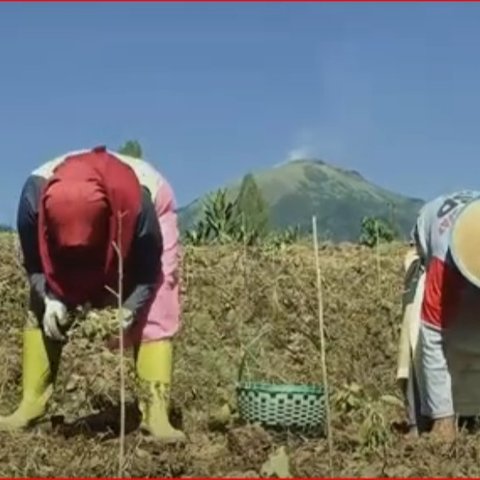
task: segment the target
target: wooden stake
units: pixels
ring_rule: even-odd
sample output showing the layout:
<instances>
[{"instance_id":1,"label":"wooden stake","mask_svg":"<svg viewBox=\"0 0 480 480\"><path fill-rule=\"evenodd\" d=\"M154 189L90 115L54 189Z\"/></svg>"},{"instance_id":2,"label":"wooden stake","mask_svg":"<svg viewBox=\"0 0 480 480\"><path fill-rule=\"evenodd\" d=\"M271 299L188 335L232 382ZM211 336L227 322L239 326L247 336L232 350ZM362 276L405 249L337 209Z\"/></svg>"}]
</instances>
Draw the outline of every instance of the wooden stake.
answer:
<instances>
[{"instance_id":1,"label":"wooden stake","mask_svg":"<svg viewBox=\"0 0 480 480\"><path fill-rule=\"evenodd\" d=\"M317 220L315 215L312 219L313 242L315 255L317 279L318 314L319 331L320 335L321 359L322 370L325 395L326 419L327 427L327 436L330 476L334 477L333 468L333 446L329 397L328 378L326 360L324 330L323 300L322 291L322 279L320 267L317 228Z\"/></svg>"},{"instance_id":2,"label":"wooden stake","mask_svg":"<svg viewBox=\"0 0 480 480\"><path fill-rule=\"evenodd\" d=\"M124 357L124 351L123 324L124 320L123 311L123 283L124 269L122 253L122 220L124 213L118 211L118 236L117 241L112 244L118 258L118 290L116 293L112 288L106 287L117 299L117 317L119 333L120 376L120 424L119 455L118 478L123 478L125 461L125 418L126 414L125 401L125 380Z\"/></svg>"},{"instance_id":3,"label":"wooden stake","mask_svg":"<svg viewBox=\"0 0 480 480\"><path fill-rule=\"evenodd\" d=\"M380 242L379 229L378 222L376 219L375 224L375 247L376 257L377 279L377 293L379 293L381 284L381 277L380 256Z\"/></svg>"}]
</instances>

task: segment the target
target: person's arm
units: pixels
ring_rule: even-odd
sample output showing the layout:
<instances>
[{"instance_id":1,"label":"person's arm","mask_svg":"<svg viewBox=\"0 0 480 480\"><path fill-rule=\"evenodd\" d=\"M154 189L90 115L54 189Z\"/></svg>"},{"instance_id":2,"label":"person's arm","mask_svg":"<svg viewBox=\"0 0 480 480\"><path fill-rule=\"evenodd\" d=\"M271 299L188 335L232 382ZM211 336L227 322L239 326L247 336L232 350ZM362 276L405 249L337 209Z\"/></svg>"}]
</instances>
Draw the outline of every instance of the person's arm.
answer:
<instances>
[{"instance_id":1,"label":"person's arm","mask_svg":"<svg viewBox=\"0 0 480 480\"><path fill-rule=\"evenodd\" d=\"M134 321L140 311L151 298L155 292L155 288L158 281L161 267L161 257L163 249L163 240L158 218L156 214L154 205L148 190L144 189L143 192L141 211L137 221L136 230L129 261L131 261L134 284L134 289L125 301L123 305L125 309L132 313L132 321Z\"/></svg>"},{"instance_id":2,"label":"person's arm","mask_svg":"<svg viewBox=\"0 0 480 480\"><path fill-rule=\"evenodd\" d=\"M46 179L31 174L26 181L21 192L17 215L17 226L23 258L23 262L31 288L38 294L40 298L44 298L46 291L46 284L41 261L39 249L38 232L38 207L41 196L41 192Z\"/></svg>"},{"instance_id":3,"label":"person's arm","mask_svg":"<svg viewBox=\"0 0 480 480\"><path fill-rule=\"evenodd\" d=\"M428 234L426 226L424 223L424 216L421 212L416 221L410 233L409 245L415 249L418 256L423 264L425 264L427 257L427 247L426 243L428 238Z\"/></svg>"},{"instance_id":4,"label":"person's arm","mask_svg":"<svg viewBox=\"0 0 480 480\"><path fill-rule=\"evenodd\" d=\"M179 256L180 250L180 235L178 225L178 217L176 211L176 204L174 194L172 189L168 182L164 180L161 185L158 191L155 204L156 206L156 215L159 220L163 238L162 269L166 283L172 288L178 283Z\"/></svg>"}]
</instances>

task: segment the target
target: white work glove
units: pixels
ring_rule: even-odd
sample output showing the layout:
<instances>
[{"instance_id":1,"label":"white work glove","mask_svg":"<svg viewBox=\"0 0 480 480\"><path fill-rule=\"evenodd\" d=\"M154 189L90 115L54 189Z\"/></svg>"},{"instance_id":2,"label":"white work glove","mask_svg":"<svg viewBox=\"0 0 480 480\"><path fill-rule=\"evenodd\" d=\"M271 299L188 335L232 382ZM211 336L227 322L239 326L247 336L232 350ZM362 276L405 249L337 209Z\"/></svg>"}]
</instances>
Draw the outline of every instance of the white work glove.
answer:
<instances>
[{"instance_id":1,"label":"white work glove","mask_svg":"<svg viewBox=\"0 0 480 480\"><path fill-rule=\"evenodd\" d=\"M134 321L134 316L132 311L128 309L124 308L122 308L123 319L122 326L123 330L127 330L133 325Z\"/></svg>"},{"instance_id":2,"label":"white work glove","mask_svg":"<svg viewBox=\"0 0 480 480\"><path fill-rule=\"evenodd\" d=\"M67 311L67 307L60 301L47 295L45 299L45 310L43 320L43 328L46 336L58 341L65 341L66 337L61 333L60 327L66 327L68 323Z\"/></svg>"}]
</instances>

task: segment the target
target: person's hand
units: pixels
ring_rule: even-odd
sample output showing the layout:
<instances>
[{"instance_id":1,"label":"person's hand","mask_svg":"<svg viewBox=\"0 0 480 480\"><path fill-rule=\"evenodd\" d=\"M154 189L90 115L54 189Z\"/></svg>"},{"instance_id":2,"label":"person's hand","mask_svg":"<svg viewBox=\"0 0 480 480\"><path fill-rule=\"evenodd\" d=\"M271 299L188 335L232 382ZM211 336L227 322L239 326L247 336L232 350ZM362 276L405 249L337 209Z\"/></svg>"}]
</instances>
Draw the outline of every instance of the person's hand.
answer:
<instances>
[{"instance_id":1,"label":"person's hand","mask_svg":"<svg viewBox=\"0 0 480 480\"><path fill-rule=\"evenodd\" d=\"M123 316L122 321L122 327L124 334L133 326L135 318L134 317L133 312L125 308L122 308L122 312ZM104 345L108 350L112 351L117 350L120 346L120 340L118 334L110 337L105 341ZM119 313L117 310L117 314Z\"/></svg>"},{"instance_id":2,"label":"person's hand","mask_svg":"<svg viewBox=\"0 0 480 480\"><path fill-rule=\"evenodd\" d=\"M62 333L61 328L67 326L68 322L67 313L67 307L60 301L47 295L45 299L45 310L43 318L43 328L46 336L58 341L66 341L66 336Z\"/></svg>"},{"instance_id":3,"label":"person's hand","mask_svg":"<svg viewBox=\"0 0 480 480\"><path fill-rule=\"evenodd\" d=\"M134 321L134 317L133 312L128 309L124 308L122 308L122 329L127 330L133 325Z\"/></svg>"}]
</instances>

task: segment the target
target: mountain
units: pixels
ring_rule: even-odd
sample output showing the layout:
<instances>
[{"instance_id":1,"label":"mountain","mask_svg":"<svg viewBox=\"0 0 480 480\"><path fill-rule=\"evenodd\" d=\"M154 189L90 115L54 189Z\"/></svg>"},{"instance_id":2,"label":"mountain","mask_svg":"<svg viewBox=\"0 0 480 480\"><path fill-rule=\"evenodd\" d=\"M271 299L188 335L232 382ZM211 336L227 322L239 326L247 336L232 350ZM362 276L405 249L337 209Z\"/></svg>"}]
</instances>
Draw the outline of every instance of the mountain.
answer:
<instances>
[{"instance_id":1,"label":"mountain","mask_svg":"<svg viewBox=\"0 0 480 480\"><path fill-rule=\"evenodd\" d=\"M311 231L311 219L313 215L317 216L319 234L323 237L336 241L356 241L359 237L362 218L366 216L378 216L394 220L396 226L404 236L408 235L419 209L424 203L421 199L411 198L384 189L368 181L357 172L343 169L320 160L305 159L293 161L253 174L256 181L270 209L270 219L274 228L281 229L297 225L306 231ZM201 216L204 197L200 197L179 210L179 220L182 231L192 228ZM241 178L231 184L226 186L229 198L234 199L239 189Z\"/></svg>"}]
</instances>

